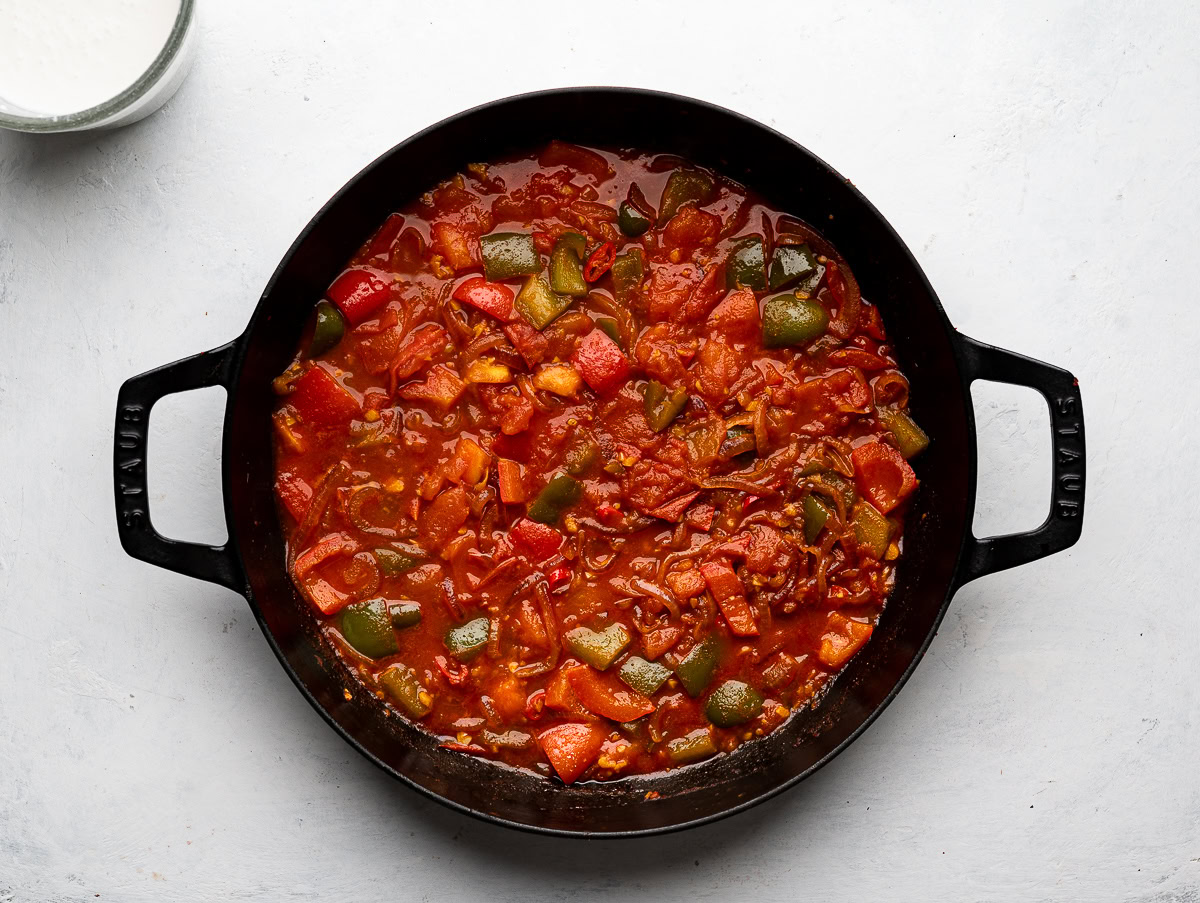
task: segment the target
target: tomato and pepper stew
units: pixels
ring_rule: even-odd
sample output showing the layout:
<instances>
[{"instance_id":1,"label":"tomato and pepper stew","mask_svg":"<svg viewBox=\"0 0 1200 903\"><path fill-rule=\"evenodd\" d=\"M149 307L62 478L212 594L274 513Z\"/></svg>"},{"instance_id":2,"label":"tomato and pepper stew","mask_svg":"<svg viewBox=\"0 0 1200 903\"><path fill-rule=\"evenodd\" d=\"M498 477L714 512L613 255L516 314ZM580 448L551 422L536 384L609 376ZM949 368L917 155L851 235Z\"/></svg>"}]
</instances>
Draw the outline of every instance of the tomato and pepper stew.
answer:
<instances>
[{"instance_id":1,"label":"tomato and pepper stew","mask_svg":"<svg viewBox=\"0 0 1200 903\"><path fill-rule=\"evenodd\" d=\"M460 753L489 758L570 783L655 772L719 755L769 732L814 700L870 637L894 581L905 509L918 481L909 462L929 441L908 413L908 391L877 309L863 298L847 262L813 229L717 174L676 157L588 149L555 141L531 156L467 168L384 221L318 301L293 364L275 381L276 483L291 579L358 684L392 717L405 717Z\"/></svg>"}]
</instances>

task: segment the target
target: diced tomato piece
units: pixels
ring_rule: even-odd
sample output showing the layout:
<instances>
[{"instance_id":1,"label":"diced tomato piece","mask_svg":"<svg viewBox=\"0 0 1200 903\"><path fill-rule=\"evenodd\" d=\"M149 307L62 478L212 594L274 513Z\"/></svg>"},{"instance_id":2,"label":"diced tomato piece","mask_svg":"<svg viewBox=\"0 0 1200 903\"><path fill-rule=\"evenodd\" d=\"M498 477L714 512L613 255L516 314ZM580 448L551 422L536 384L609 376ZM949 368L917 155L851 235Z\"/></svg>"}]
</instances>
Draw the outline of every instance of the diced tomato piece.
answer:
<instances>
[{"instance_id":1,"label":"diced tomato piece","mask_svg":"<svg viewBox=\"0 0 1200 903\"><path fill-rule=\"evenodd\" d=\"M518 462L503 458L497 460L497 472L499 492L501 501L505 503L520 503L526 501L526 492L523 483L522 467Z\"/></svg>"},{"instance_id":2,"label":"diced tomato piece","mask_svg":"<svg viewBox=\"0 0 1200 903\"><path fill-rule=\"evenodd\" d=\"M871 441L853 450L851 457L855 471L855 481L858 488L880 512L886 514L894 509L916 489L918 481L912 468L897 449L880 441Z\"/></svg>"},{"instance_id":3,"label":"diced tomato piece","mask_svg":"<svg viewBox=\"0 0 1200 903\"><path fill-rule=\"evenodd\" d=\"M686 322L697 322L707 317L714 307L726 295L725 263L717 263L710 266L700 281L688 296L686 303L673 313L673 318Z\"/></svg>"},{"instance_id":4,"label":"diced tomato piece","mask_svg":"<svg viewBox=\"0 0 1200 903\"><path fill-rule=\"evenodd\" d=\"M432 368L424 381L407 385L401 388L398 393L401 398L411 401L427 401L445 410L455 403L466 389L466 383L461 380L455 371L444 365L437 365Z\"/></svg>"},{"instance_id":5,"label":"diced tomato piece","mask_svg":"<svg viewBox=\"0 0 1200 903\"><path fill-rule=\"evenodd\" d=\"M443 256L451 268L457 271L482 265L479 240L477 236L455 224L443 222L435 224L431 227L431 240L433 248Z\"/></svg>"},{"instance_id":6,"label":"diced tomato piece","mask_svg":"<svg viewBox=\"0 0 1200 903\"><path fill-rule=\"evenodd\" d=\"M535 561L544 561L556 554L562 543L563 537L559 531L550 526L523 517L515 523L509 532L515 542Z\"/></svg>"},{"instance_id":7,"label":"diced tomato piece","mask_svg":"<svg viewBox=\"0 0 1200 903\"><path fill-rule=\"evenodd\" d=\"M605 680L589 667L572 669L569 678L572 688L583 705L594 713L620 723L627 723L654 712L655 704L644 696L618 685L612 680Z\"/></svg>"},{"instance_id":8,"label":"diced tomato piece","mask_svg":"<svg viewBox=\"0 0 1200 903\"><path fill-rule=\"evenodd\" d=\"M547 168L564 165L595 178L602 182L613 176L614 172L606 159L596 152L555 139L548 144L538 157L539 167Z\"/></svg>"},{"instance_id":9,"label":"diced tomato piece","mask_svg":"<svg viewBox=\"0 0 1200 903\"><path fill-rule=\"evenodd\" d=\"M740 636L756 636L759 632L752 610L746 600L744 586L728 562L718 560L704 563L700 569L732 632Z\"/></svg>"},{"instance_id":10,"label":"diced tomato piece","mask_svg":"<svg viewBox=\"0 0 1200 903\"><path fill-rule=\"evenodd\" d=\"M878 307L864 302L861 306L859 321L860 328L876 340L881 342L886 340L886 334Z\"/></svg>"},{"instance_id":11,"label":"diced tomato piece","mask_svg":"<svg viewBox=\"0 0 1200 903\"><path fill-rule=\"evenodd\" d=\"M544 705L547 709L569 713L574 717L589 718L592 714L582 706L571 685L569 678L573 670L587 669L586 665L575 664L561 669L554 672L547 684Z\"/></svg>"},{"instance_id":12,"label":"diced tomato piece","mask_svg":"<svg viewBox=\"0 0 1200 903\"><path fill-rule=\"evenodd\" d=\"M302 520L308 508L313 492L312 487L301 476L289 471L283 471L278 474L275 485L276 493L292 517L298 522Z\"/></svg>"},{"instance_id":13,"label":"diced tomato piece","mask_svg":"<svg viewBox=\"0 0 1200 903\"><path fill-rule=\"evenodd\" d=\"M294 576L301 585L307 598L326 616L334 614L351 601L351 594L338 590L327 581L312 574L318 566L336 557L345 557L355 554L359 549L358 544L344 533L334 533L324 537L297 558L294 565Z\"/></svg>"},{"instance_id":14,"label":"diced tomato piece","mask_svg":"<svg viewBox=\"0 0 1200 903\"><path fill-rule=\"evenodd\" d=\"M642 640L644 653L647 659L653 661L675 646L685 632L683 627L678 625L668 625L650 631L643 635Z\"/></svg>"},{"instance_id":15,"label":"diced tomato piece","mask_svg":"<svg viewBox=\"0 0 1200 903\"><path fill-rule=\"evenodd\" d=\"M652 516L666 520L672 523L677 523L691 504L699 495L701 491L697 490L683 495L661 506L650 512Z\"/></svg>"},{"instance_id":16,"label":"diced tomato piece","mask_svg":"<svg viewBox=\"0 0 1200 903\"><path fill-rule=\"evenodd\" d=\"M420 515L419 524L423 545L427 548L436 548L453 536L466 520L470 512L468 495L461 487L455 486L438 495L426 510Z\"/></svg>"},{"instance_id":17,"label":"diced tomato piece","mask_svg":"<svg viewBox=\"0 0 1200 903\"><path fill-rule=\"evenodd\" d=\"M565 784L572 784L597 758L608 732L602 725L579 723L566 723L547 729L538 735L538 741L551 764Z\"/></svg>"},{"instance_id":18,"label":"diced tomato piece","mask_svg":"<svg viewBox=\"0 0 1200 903\"><path fill-rule=\"evenodd\" d=\"M503 331L516 350L528 366L532 367L543 361L546 355L549 343L548 338L522 319L516 319L505 326Z\"/></svg>"},{"instance_id":19,"label":"diced tomato piece","mask_svg":"<svg viewBox=\"0 0 1200 903\"><path fill-rule=\"evenodd\" d=\"M709 337L701 348L694 370L702 392L706 398L722 403L729 397L733 386L743 374L749 361L749 357L746 351L731 347L721 340Z\"/></svg>"},{"instance_id":20,"label":"diced tomato piece","mask_svg":"<svg viewBox=\"0 0 1200 903\"><path fill-rule=\"evenodd\" d=\"M707 585L703 575L698 569L693 568L688 570L669 573L666 578L666 582L672 593L679 599L691 599L703 593Z\"/></svg>"},{"instance_id":21,"label":"diced tomato piece","mask_svg":"<svg viewBox=\"0 0 1200 903\"><path fill-rule=\"evenodd\" d=\"M603 331L597 328L593 330L584 337L577 348L573 358L576 368L591 388L599 394L609 394L622 386L627 380L630 369L628 361L617 344Z\"/></svg>"},{"instance_id":22,"label":"diced tomato piece","mask_svg":"<svg viewBox=\"0 0 1200 903\"><path fill-rule=\"evenodd\" d=\"M514 435L527 429L535 411L531 402L523 395L498 385L486 384L479 384L480 397L489 411L499 418L502 434L507 435Z\"/></svg>"},{"instance_id":23,"label":"diced tomato piece","mask_svg":"<svg viewBox=\"0 0 1200 903\"><path fill-rule=\"evenodd\" d=\"M648 309L651 322L682 318L682 313L694 288L701 280L704 274L693 264L682 265L660 264L651 269L648 291ZM713 298L714 305L719 298ZM723 277L720 285L724 288Z\"/></svg>"},{"instance_id":24,"label":"diced tomato piece","mask_svg":"<svg viewBox=\"0 0 1200 903\"><path fill-rule=\"evenodd\" d=\"M873 631L872 625L853 620L833 611L829 614L826 624L826 632L822 635L818 655L819 659L830 668L840 668L867 642Z\"/></svg>"},{"instance_id":25,"label":"diced tomato piece","mask_svg":"<svg viewBox=\"0 0 1200 903\"><path fill-rule=\"evenodd\" d=\"M680 210L669 221L664 231L664 243L669 248L692 249L713 244L720 232L722 220L715 214L697 209L693 206L687 206Z\"/></svg>"},{"instance_id":26,"label":"diced tomato piece","mask_svg":"<svg viewBox=\"0 0 1200 903\"><path fill-rule=\"evenodd\" d=\"M742 289L731 294L718 304L711 316L710 321L714 329L721 332L732 340L745 341L760 335L762 330L758 302L753 292L748 289Z\"/></svg>"},{"instance_id":27,"label":"diced tomato piece","mask_svg":"<svg viewBox=\"0 0 1200 903\"><path fill-rule=\"evenodd\" d=\"M287 399L304 423L323 428L331 428L343 426L360 413L360 404L336 379L320 366L313 366L294 383L294 390Z\"/></svg>"},{"instance_id":28,"label":"diced tomato piece","mask_svg":"<svg viewBox=\"0 0 1200 903\"><path fill-rule=\"evenodd\" d=\"M394 213L388 216L384 223L368 243L366 257L371 258L380 257L388 255L392 245L403 229L404 220L401 215Z\"/></svg>"},{"instance_id":29,"label":"diced tomato piece","mask_svg":"<svg viewBox=\"0 0 1200 903\"><path fill-rule=\"evenodd\" d=\"M461 437L456 444L455 453L445 466L445 474L448 479L456 483L466 483L470 485L476 485L486 476L490 462L490 456L470 437Z\"/></svg>"},{"instance_id":30,"label":"diced tomato piece","mask_svg":"<svg viewBox=\"0 0 1200 903\"><path fill-rule=\"evenodd\" d=\"M714 506L706 504L694 506L687 511L685 518L686 523L693 528L701 531L708 532L711 528L715 518L715 510Z\"/></svg>"},{"instance_id":31,"label":"diced tomato piece","mask_svg":"<svg viewBox=\"0 0 1200 903\"><path fill-rule=\"evenodd\" d=\"M327 298L337 306L351 326L355 326L367 319L389 301L391 294L391 287L376 271L360 268L353 268L342 273L331 285L326 293Z\"/></svg>"},{"instance_id":32,"label":"diced tomato piece","mask_svg":"<svg viewBox=\"0 0 1200 903\"><path fill-rule=\"evenodd\" d=\"M406 380L416 373L448 344L449 336L445 329L437 324L428 323L405 336L400 342L390 367L391 378L393 387Z\"/></svg>"},{"instance_id":33,"label":"diced tomato piece","mask_svg":"<svg viewBox=\"0 0 1200 903\"><path fill-rule=\"evenodd\" d=\"M470 304L480 310L502 321L507 321L512 312L515 296L513 291L505 285L488 282L484 277L476 276L468 279L459 285L452 294L454 299Z\"/></svg>"},{"instance_id":34,"label":"diced tomato piece","mask_svg":"<svg viewBox=\"0 0 1200 903\"><path fill-rule=\"evenodd\" d=\"M612 505L606 504L597 505L596 513L601 522L610 525L615 524L623 519L623 515L620 509Z\"/></svg>"}]
</instances>

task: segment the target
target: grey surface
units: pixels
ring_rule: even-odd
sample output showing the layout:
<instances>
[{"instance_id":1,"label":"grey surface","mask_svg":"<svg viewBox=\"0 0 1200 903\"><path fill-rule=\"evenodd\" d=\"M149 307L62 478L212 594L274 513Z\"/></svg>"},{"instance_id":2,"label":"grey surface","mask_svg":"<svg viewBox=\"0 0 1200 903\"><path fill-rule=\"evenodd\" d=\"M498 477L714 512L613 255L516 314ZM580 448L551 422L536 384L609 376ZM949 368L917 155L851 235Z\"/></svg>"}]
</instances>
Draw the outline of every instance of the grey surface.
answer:
<instances>
[{"instance_id":1,"label":"grey surface","mask_svg":"<svg viewBox=\"0 0 1200 903\"><path fill-rule=\"evenodd\" d=\"M0 136L0 900L467 900L639 899L1193 901L1200 897L1197 538L1200 137L1200 17L1194 4L1117 2L763 7L751 14L651 12L643 5L564 5L508 18L487 4L402 11L409 3L209 3L200 7L201 43L194 73L162 113L120 132L50 140ZM127 376L235 337L295 232L346 178L397 140L465 106L522 90L586 83L635 84L687 93L740 110L798 139L856 181L911 245L962 332L1068 367L1081 379L1090 447L1087 530L1072 552L966 586L910 685L864 738L807 784L746 815L691 833L638 842L584 844L524 836L466 820L418 798L360 759L316 717L277 666L240 596L128 560L116 542L109 452L116 389ZM187 539L222 538L218 492L220 391L165 402L154 414L151 488L157 525ZM1029 393L986 386L977 395L981 434L980 532L1033 526L1048 506L1048 417Z\"/></svg>"}]
</instances>

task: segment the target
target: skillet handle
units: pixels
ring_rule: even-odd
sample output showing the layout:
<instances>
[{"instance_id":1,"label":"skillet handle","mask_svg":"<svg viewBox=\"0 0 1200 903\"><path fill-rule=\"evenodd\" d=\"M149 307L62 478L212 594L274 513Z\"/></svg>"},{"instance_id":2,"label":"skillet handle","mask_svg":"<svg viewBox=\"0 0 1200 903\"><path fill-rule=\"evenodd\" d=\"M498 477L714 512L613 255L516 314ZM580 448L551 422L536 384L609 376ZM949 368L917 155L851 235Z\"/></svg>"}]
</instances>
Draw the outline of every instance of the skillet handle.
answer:
<instances>
[{"instance_id":1,"label":"skillet handle","mask_svg":"<svg viewBox=\"0 0 1200 903\"><path fill-rule=\"evenodd\" d=\"M229 545L213 546L170 539L157 532L152 525L148 505L146 461L150 412L155 402L167 395L198 388L219 385L228 387L236 343L232 343L186 358L131 378L123 384L118 394L114 443L114 479L118 533L124 550L132 557L179 573L216 583L245 594L246 582L235 551Z\"/></svg>"},{"instance_id":2,"label":"skillet handle","mask_svg":"<svg viewBox=\"0 0 1200 903\"><path fill-rule=\"evenodd\" d=\"M1081 535L1083 523L1086 467L1084 427L1081 396L1077 380L1068 371L960 335L960 346L967 384L980 379L1030 387L1041 393L1047 401L1051 418L1053 473L1050 513L1042 525L1031 531L981 539L971 535L960 575L959 585L982 576L1039 559L1075 545Z\"/></svg>"}]
</instances>

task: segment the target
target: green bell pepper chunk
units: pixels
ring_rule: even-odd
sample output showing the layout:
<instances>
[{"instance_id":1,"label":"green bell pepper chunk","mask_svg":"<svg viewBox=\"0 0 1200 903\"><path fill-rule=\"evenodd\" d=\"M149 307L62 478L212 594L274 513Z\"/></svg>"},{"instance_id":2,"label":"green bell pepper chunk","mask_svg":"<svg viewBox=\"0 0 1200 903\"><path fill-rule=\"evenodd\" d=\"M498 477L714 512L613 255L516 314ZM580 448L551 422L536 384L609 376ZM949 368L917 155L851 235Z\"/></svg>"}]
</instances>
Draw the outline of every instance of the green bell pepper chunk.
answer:
<instances>
[{"instance_id":1,"label":"green bell pepper chunk","mask_svg":"<svg viewBox=\"0 0 1200 903\"><path fill-rule=\"evenodd\" d=\"M631 306L634 296L640 287L644 277L644 264L642 250L638 248L632 248L617 256L611 268L615 298L617 302L627 307Z\"/></svg>"},{"instance_id":2,"label":"green bell pepper chunk","mask_svg":"<svg viewBox=\"0 0 1200 903\"><path fill-rule=\"evenodd\" d=\"M595 325L624 350L624 345L616 319L606 317L595 320Z\"/></svg>"},{"instance_id":3,"label":"green bell pepper chunk","mask_svg":"<svg viewBox=\"0 0 1200 903\"><path fill-rule=\"evenodd\" d=\"M649 696L659 690L672 673L670 669L660 663L652 662L638 656L632 656L624 662L617 674L623 682L642 695Z\"/></svg>"},{"instance_id":4,"label":"green bell pepper chunk","mask_svg":"<svg viewBox=\"0 0 1200 903\"><path fill-rule=\"evenodd\" d=\"M711 730L707 728L699 728L682 737L671 740L667 745L667 756L674 764L685 764L715 755L718 751L713 739Z\"/></svg>"},{"instance_id":5,"label":"green bell pepper chunk","mask_svg":"<svg viewBox=\"0 0 1200 903\"><path fill-rule=\"evenodd\" d=\"M907 413L901 410L884 408L878 410L877 414L879 419L895 438L897 446L904 458L909 459L923 451L929 444L929 437L925 433Z\"/></svg>"},{"instance_id":6,"label":"green bell pepper chunk","mask_svg":"<svg viewBox=\"0 0 1200 903\"><path fill-rule=\"evenodd\" d=\"M515 307L537 330L542 330L565 311L570 306L572 299L568 296L561 296L554 293L545 277L541 275L530 275L515 299Z\"/></svg>"},{"instance_id":7,"label":"green bell pepper chunk","mask_svg":"<svg viewBox=\"0 0 1200 903\"><path fill-rule=\"evenodd\" d=\"M398 664L389 668L379 676L379 682L390 697L413 718L422 718L432 710L432 697L422 685L414 670L402 664Z\"/></svg>"},{"instance_id":8,"label":"green bell pepper chunk","mask_svg":"<svg viewBox=\"0 0 1200 903\"><path fill-rule=\"evenodd\" d=\"M716 184L712 176L697 170L679 169L672 172L666 184L659 206L659 225L665 225L684 204L691 203L701 206L714 199L716 195Z\"/></svg>"},{"instance_id":9,"label":"green bell pepper chunk","mask_svg":"<svg viewBox=\"0 0 1200 903\"><path fill-rule=\"evenodd\" d=\"M563 638L567 647L573 655L592 667L602 671L608 668L630 643L632 638L627 628L622 623L612 623L603 631L597 631L581 626L567 631Z\"/></svg>"},{"instance_id":10,"label":"green bell pepper chunk","mask_svg":"<svg viewBox=\"0 0 1200 903\"><path fill-rule=\"evenodd\" d=\"M383 576L397 576L413 569L423 563L425 555L415 548L406 547L401 550L393 548L376 548L373 553Z\"/></svg>"},{"instance_id":11,"label":"green bell pepper chunk","mask_svg":"<svg viewBox=\"0 0 1200 903\"><path fill-rule=\"evenodd\" d=\"M315 307L315 323L307 354L308 358L315 358L336 346L342 339L345 329L345 319L339 310L330 302L322 299Z\"/></svg>"},{"instance_id":12,"label":"green bell pepper chunk","mask_svg":"<svg viewBox=\"0 0 1200 903\"><path fill-rule=\"evenodd\" d=\"M398 601L390 604L389 608L391 624L394 629L404 629L418 625L422 618L421 605L413 601Z\"/></svg>"},{"instance_id":13,"label":"green bell pepper chunk","mask_svg":"<svg viewBox=\"0 0 1200 903\"><path fill-rule=\"evenodd\" d=\"M711 722L719 727L731 727L744 723L760 713L764 699L763 695L746 683L736 680L727 680L713 691L705 705L705 715Z\"/></svg>"},{"instance_id":14,"label":"green bell pepper chunk","mask_svg":"<svg viewBox=\"0 0 1200 903\"><path fill-rule=\"evenodd\" d=\"M717 638L711 634L694 646L676 667L676 674L687 693L694 698L700 695L711 681L717 665L719 646Z\"/></svg>"},{"instance_id":15,"label":"green bell pepper chunk","mask_svg":"<svg viewBox=\"0 0 1200 903\"><path fill-rule=\"evenodd\" d=\"M488 618L480 617L449 629L445 634L444 643L450 654L460 661L468 661L476 657L485 647L488 639L490 626Z\"/></svg>"},{"instance_id":16,"label":"green bell pepper chunk","mask_svg":"<svg viewBox=\"0 0 1200 903\"><path fill-rule=\"evenodd\" d=\"M876 560L882 560L886 553L892 530L891 522L868 502L863 501L855 504L853 508L852 517L856 538L860 545L865 546Z\"/></svg>"},{"instance_id":17,"label":"green bell pepper chunk","mask_svg":"<svg viewBox=\"0 0 1200 903\"><path fill-rule=\"evenodd\" d=\"M570 475L578 476L586 472L599 456L599 449L595 442L588 440L581 440L569 446L564 456L565 468Z\"/></svg>"},{"instance_id":18,"label":"green bell pepper chunk","mask_svg":"<svg viewBox=\"0 0 1200 903\"><path fill-rule=\"evenodd\" d=\"M782 244L775 247L769 270L769 290L775 291L792 286L816 272L818 265L814 254L807 244L796 245Z\"/></svg>"},{"instance_id":19,"label":"green bell pepper chunk","mask_svg":"<svg viewBox=\"0 0 1200 903\"><path fill-rule=\"evenodd\" d=\"M763 310L763 344L767 347L776 347L804 344L824 334L829 322L828 316L821 304L814 300L799 299L795 294L781 294L768 299Z\"/></svg>"},{"instance_id":20,"label":"green bell pepper chunk","mask_svg":"<svg viewBox=\"0 0 1200 903\"><path fill-rule=\"evenodd\" d=\"M803 507L804 533L806 542L810 545L814 543L823 528L831 513L828 507L811 493L804 498Z\"/></svg>"},{"instance_id":21,"label":"green bell pepper chunk","mask_svg":"<svg viewBox=\"0 0 1200 903\"><path fill-rule=\"evenodd\" d=\"M628 237L635 238L644 234L651 226L651 220L632 204L627 201L619 204L617 223L621 232Z\"/></svg>"},{"instance_id":22,"label":"green bell pepper chunk","mask_svg":"<svg viewBox=\"0 0 1200 903\"><path fill-rule=\"evenodd\" d=\"M583 260L586 248L586 239L581 234L568 232L561 235L556 242L550 258L550 284L553 292L573 296L582 296L587 294L589 290L587 282L583 279Z\"/></svg>"},{"instance_id":23,"label":"green bell pepper chunk","mask_svg":"<svg viewBox=\"0 0 1200 903\"><path fill-rule=\"evenodd\" d=\"M385 599L376 598L347 606L340 614L339 629L346 642L367 658L378 659L394 654L399 650Z\"/></svg>"},{"instance_id":24,"label":"green bell pepper chunk","mask_svg":"<svg viewBox=\"0 0 1200 903\"><path fill-rule=\"evenodd\" d=\"M668 393L666 388L656 380L650 380L643 389L645 417L649 426L656 432L662 432L679 414L688 403L688 394L685 388L679 387Z\"/></svg>"},{"instance_id":25,"label":"green bell pepper chunk","mask_svg":"<svg viewBox=\"0 0 1200 903\"><path fill-rule=\"evenodd\" d=\"M527 512L529 519L546 524L553 524L557 522L564 510L577 502L582 495L582 486L576 479L566 474L560 473L555 475L532 502Z\"/></svg>"},{"instance_id":26,"label":"green bell pepper chunk","mask_svg":"<svg viewBox=\"0 0 1200 903\"><path fill-rule=\"evenodd\" d=\"M726 263L726 278L727 288L734 289L740 286L757 291L766 291L767 281L763 238L757 235L753 235L740 240L732 249Z\"/></svg>"},{"instance_id":27,"label":"green bell pepper chunk","mask_svg":"<svg viewBox=\"0 0 1200 903\"><path fill-rule=\"evenodd\" d=\"M542 261L534 243L532 235L524 233L493 233L480 238L480 244L485 274L488 281L497 281L512 278L516 276L536 274L542 272Z\"/></svg>"}]
</instances>

